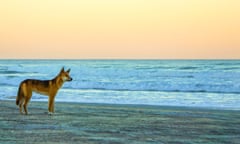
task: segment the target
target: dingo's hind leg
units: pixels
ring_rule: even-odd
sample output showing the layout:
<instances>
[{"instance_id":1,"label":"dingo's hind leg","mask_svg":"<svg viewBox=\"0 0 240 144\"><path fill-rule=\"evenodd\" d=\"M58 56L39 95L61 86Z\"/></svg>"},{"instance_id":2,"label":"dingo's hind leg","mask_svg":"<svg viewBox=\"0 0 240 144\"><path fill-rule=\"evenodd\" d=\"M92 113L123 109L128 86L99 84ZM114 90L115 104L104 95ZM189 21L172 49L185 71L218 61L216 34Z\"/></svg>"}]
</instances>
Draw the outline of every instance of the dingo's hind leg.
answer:
<instances>
[{"instance_id":1,"label":"dingo's hind leg","mask_svg":"<svg viewBox=\"0 0 240 144\"><path fill-rule=\"evenodd\" d=\"M25 93L25 100L23 105L26 116L28 113L27 107L30 100L32 96L32 90L28 89Z\"/></svg>"},{"instance_id":2,"label":"dingo's hind leg","mask_svg":"<svg viewBox=\"0 0 240 144\"><path fill-rule=\"evenodd\" d=\"M19 111L22 115L23 113L22 109L23 105L23 104L25 100L22 98L19 103Z\"/></svg>"},{"instance_id":3,"label":"dingo's hind leg","mask_svg":"<svg viewBox=\"0 0 240 144\"><path fill-rule=\"evenodd\" d=\"M24 109L26 116L28 113L27 106L30 100L31 96L31 95L25 98L24 106L23 104Z\"/></svg>"}]
</instances>

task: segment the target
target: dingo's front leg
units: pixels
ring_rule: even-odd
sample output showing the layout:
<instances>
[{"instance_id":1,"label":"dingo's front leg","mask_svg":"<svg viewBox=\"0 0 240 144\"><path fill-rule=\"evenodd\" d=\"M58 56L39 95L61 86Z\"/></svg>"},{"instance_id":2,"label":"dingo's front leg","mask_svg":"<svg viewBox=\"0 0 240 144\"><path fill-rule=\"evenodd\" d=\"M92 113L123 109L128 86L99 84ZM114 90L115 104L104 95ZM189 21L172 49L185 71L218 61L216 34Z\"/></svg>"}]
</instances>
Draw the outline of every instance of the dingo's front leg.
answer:
<instances>
[{"instance_id":1,"label":"dingo's front leg","mask_svg":"<svg viewBox=\"0 0 240 144\"><path fill-rule=\"evenodd\" d=\"M53 96L49 96L48 110L48 114L53 114L54 112L54 107L55 95Z\"/></svg>"}]
</instances>

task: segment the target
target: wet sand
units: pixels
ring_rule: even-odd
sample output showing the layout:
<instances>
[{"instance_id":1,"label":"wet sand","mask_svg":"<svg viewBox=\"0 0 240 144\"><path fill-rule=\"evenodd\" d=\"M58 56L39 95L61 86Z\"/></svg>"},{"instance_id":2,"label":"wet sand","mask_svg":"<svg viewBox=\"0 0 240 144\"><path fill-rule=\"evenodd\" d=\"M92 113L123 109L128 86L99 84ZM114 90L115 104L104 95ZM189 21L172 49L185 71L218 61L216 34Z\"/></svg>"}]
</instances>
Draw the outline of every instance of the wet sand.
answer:
<instances>
[{"instance_id":1,"label":"wet sand","mask_svg":"<svg viewBox=\"0 0 240 144\"><path fill-rule=\"evenodd\" d=\"M53 116L47 114L47 102L31 102L28 109L30 114L28 116L19 114L18 108L15 104L15 101L0 101L0 144L9 143L9 144L18 143L27 143L31 144L36 143L57 143L82 143L87 144L104 143L140 143L185 144L198 143L221 144L225 143L230 144L235 144L240 143L240 111L222 110L218 110L195 108L170 107L156 106L122 105L92 104L70 103L61 103L57 102L55 105L56 114L52 115Z\"/></svg>"}]
</instances>

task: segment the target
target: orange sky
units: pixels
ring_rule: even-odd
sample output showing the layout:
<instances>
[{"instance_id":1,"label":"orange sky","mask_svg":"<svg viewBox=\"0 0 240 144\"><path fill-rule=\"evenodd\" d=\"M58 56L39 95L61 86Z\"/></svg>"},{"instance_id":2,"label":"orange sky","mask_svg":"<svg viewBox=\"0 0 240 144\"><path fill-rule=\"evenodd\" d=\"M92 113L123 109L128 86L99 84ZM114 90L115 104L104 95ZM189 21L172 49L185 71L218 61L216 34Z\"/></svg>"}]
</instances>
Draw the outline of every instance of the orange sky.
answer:
<instances>
[{"instance_id":1,"label":"orange sky","mask_svg":"<svg viewBox=\"0 0 240 144\"><path fill-rule=\"evenodd\" d=\"M101 58L105 59L112 58L135 59L235 59L240 59L240 0L38 0L2 0L0 3L0 58L44 58L51 59L58 58L81 59L91 58L96 59Z\"/></svg>"}]
</instances>

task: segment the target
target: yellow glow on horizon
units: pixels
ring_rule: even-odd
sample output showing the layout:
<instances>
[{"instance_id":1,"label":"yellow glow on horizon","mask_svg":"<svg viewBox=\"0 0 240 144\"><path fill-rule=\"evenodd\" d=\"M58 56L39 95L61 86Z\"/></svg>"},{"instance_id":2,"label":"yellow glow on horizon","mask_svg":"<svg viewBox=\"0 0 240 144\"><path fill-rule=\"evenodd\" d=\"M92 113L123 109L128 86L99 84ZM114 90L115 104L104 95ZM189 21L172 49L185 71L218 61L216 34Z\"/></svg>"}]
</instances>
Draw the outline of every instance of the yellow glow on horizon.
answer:
<instances>
[{"instance_id":1,"label":"yellow glow on horizon","mask_svg":"<svg viewBox=\"0 0 240 144\"><path fill-rule=\"evenodd\" d=\"M89 0L85 1L73 0L43 0L39 1L25 0L0 1L0 58L85 58L160 58L158 59L171 58L175 59L182 58L240 58L240 1L236 0L168 0Z\"/></svg>"}]
</instances>

